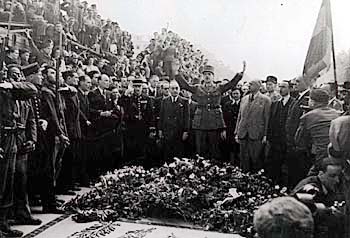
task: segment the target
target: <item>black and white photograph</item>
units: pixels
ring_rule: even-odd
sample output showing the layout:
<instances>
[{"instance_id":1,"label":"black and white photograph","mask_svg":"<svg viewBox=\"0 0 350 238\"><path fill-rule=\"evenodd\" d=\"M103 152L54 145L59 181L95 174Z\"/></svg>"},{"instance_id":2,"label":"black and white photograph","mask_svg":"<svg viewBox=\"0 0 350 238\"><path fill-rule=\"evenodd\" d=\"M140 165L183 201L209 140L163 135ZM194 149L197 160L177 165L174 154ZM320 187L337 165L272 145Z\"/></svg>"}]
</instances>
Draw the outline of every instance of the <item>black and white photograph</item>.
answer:
<instances>
[{"instance_id":1,"label":"black and white photograph","mask_svg":"<svg viewBox=\"0 0 350 238\"><path fill-rule=\"evenodd\" d=\"M350 238L350 0L0 0L0 238L337 238Z\"/></svg>"}]
</instances>

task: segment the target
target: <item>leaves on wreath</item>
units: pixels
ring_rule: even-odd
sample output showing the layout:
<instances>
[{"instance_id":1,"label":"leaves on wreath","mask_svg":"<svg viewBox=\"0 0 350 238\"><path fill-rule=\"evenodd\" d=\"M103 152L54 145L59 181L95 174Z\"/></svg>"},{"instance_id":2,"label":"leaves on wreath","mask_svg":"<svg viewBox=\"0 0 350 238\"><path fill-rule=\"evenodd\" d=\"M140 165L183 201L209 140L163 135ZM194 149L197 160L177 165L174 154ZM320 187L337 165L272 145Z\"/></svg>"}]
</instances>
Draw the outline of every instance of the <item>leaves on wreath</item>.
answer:
<instances>
[{"instance_id":1,"label":"leaves on wreath","mask_svg":"<svg viewBox=\"0 0 350 238\"><path fill-rule=\"evenodd\" d=\"M113 222L101 222L97 224L95 224L79 232L74 233L68 237L66 238L97 238L104 237L110 234L115 231L117 226L121 226L120 225Z\"/></svg>"},{"instance_id":2,"label":"leaves on wreath","mask_svg":"<svg viewBox=\"0 0 350 238\"><path fill-rule=\"evenodd\" d=\"M256 208L272 198L284 195L284 190L273 186L270 181L260 172L256 174L246 174L239 169L228 164L218 165L199 157L197 160L177 159L172 163L163 165L162 167L145 170L141 167L125 167L101 178L101 182L90 192L75 198L66 204L65 209L76 212L73 218L76 222L103 221L115 221L121 218L130 219L138 219L148 217L162 219L179 219L201 227L207 230L240 234L247 237L252 237L253 215Z\"/></svg>"}]
</instances>

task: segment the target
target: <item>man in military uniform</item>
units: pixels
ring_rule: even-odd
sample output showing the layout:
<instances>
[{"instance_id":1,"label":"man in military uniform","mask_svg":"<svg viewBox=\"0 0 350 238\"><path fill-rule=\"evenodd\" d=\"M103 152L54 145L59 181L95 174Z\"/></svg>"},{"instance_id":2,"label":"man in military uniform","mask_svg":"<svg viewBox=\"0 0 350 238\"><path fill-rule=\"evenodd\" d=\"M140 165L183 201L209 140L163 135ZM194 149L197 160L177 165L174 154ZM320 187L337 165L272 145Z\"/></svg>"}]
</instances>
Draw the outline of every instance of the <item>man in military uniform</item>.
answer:
<instances>
[{"instance_id":1,"label":"man in military uniform","mask_svg":"<svg viewBox=\"0 0 350 238\"><path fill-rule=\"evenodd\" d=\"M132 83L133 83L133 94L128 101L125 100L121 102L121 106L123 107L125 111L126 137L126 155L127 163L136 164L146 165L148 163L145 159L145 145L150 135L151 131L155 131L153 108L152 101L150 97L142 96L141 88L143 81L140 79L134 79Z\"/></svg>"},{"instance_id":2,"label":"man in military uniform","mask_svg":"<svg viewBox=\"0 0 350 238\"><path fill-rule=\"evenodd\" d=\"M42 204L44 213L63 213L58 207L55 195L55 189L58 177L60 173L63 155L66 147L69 146L69 140L67 132L64 110L64 99L60 92L56 96L56 70L52 67L48 66L43 70L43 74L45 82L42 88L41 103L41 119L44 119L48 124L46 129L43 134L46 152L45 153L46 157L43 160L43 164L41 181L42 185L41 196ZM58 106L56 103L58 100Z\"/></svg>"},{"instance_id":3,"label":"man in military uniform","mask_svg":"<svg viewBox=\"0 0 350 238\"><path fill-rule=\"evenodd\" d=\"M185 80L183 75L181 74L176 75L175 80L179 83L180 87L192 93L192 99L198 102L193 120L192 127L195 131L196 148L197 154L204 156L209 159L221 160L219 148L219 142L220 138L224 140L226 139L225 123L223 118L223 114L220 103L223 94L236 86L243 76L243 72L235 75L235 76L229 83L216 85L214 83L214 67L212 66L206 65L203 70L204 83L200 85L191 85ZM177 72L176 68L173 72Z\"/></svg>"},{"instance_id":4,"label":"man in military uniform","mask_svg":"<svg viewBox=\"0 0 350 238\"><path fill-rule=\"evenodd\" d=\"M332 119L333 120L340 116L340 113L334 109L328 107L329 99L329 95L327 91L323 89L313 89L310 94L309 105L312 110L306 113L301 117L298 129L296 133L295 138L297 149L301 150L305 150L314 158L314 162L309 172L309 175L317 175L322 164L322 159L327 157L327 147L329 143L329 130Z\"/></svg>"},{"instance_id":5,"label":"man in military uniform","mask_svg":"<svg viewBox=\"0 0 350 238\"><path fill-rule=\"evenodd\" d=\"M19 113L16 100L27 100L33 97L38 92L34 85L28 82L4 82L0 84L0 128L0 173L2 177L0 188L0 237L2 233L6 237L18 237L22 236L22 232L10 229L8 222L8 215L9 209L13 204L13 187L17 150L17 135L18 130L16 121L19 117Z\"/></svg>"},{"instance_id":6,"label":"man in military uniform","mask_svg":"<svg viewBox=\"0 0 350 238\"><path fill-rule=\"evenodd\" d=\"M18 147L16 162L14 186L14 197L13 216L16 225L40 225L41 221L32 217L31 211L29 206L27 186L28 170L28 154L34 151L37 140L37 126L32 105L30 100L16 100L16 104L19 116L16 121L18 129L17 138L17 149ZM13 66L9 68L8 75L10 82L19 82L24 80L25 78L19 77L21 72L18 66Z\"/></svg>"},{"instance_id":7,"label":"man in military uniform","mask_svg":"<svg viewBox=\"0 0 350 238\"><path fill-rule=\"evenodd\" d=\"M164 160L168 161L176 157L182 158L184 154L184 142L188 140L190 124L189 105L188 100L180 96L179 97L180 87L176 81L172 81L170 84L170 96L164 99L161 104L160 119L158 128L159 132L159 135L162 139L164 136Z\"/></svg>"}]
</instances>

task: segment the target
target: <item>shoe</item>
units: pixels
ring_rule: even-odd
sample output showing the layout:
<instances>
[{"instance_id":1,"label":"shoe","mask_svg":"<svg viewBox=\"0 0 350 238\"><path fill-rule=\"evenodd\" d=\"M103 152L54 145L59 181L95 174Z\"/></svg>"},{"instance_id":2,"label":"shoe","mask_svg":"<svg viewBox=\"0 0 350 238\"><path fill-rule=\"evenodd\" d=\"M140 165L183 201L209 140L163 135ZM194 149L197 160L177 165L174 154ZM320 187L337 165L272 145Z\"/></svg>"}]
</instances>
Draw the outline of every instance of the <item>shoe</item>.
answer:
<instances>
[{"instance_id":1,"label":"shoe","mask_svg":"<svg viewBox=\"0 0 350 238\"><path fill-rule=\"evenodd\" d=\"M23 236L23 232L16 230L11 229L9 226L1 226L0 229L0 235L2 232L3 237L10 238L21 237Z\"/></svg>"},{"instance_id":2,"label":"shoe","mask_svg":"<svg viewBox=\"0 0 350 238\"><path fill-rule=\"evenodd\" d=\"M13 222L12 220L11 225L29 225L36 226L41 225L42 221L40 219L36 219L32 217L28 217L30 218L16 218Z\"/></svg>"},{"instance_id":3,"label":"shoe","mask_svg":"<svg viewBox=\"0 0 350 238\"><path fill-rule=\"evenodd\" d=\"M43 213L48 214L65 214L65 211L57 207L44 207L43 209Z\"/></svg>"}]
</instances>

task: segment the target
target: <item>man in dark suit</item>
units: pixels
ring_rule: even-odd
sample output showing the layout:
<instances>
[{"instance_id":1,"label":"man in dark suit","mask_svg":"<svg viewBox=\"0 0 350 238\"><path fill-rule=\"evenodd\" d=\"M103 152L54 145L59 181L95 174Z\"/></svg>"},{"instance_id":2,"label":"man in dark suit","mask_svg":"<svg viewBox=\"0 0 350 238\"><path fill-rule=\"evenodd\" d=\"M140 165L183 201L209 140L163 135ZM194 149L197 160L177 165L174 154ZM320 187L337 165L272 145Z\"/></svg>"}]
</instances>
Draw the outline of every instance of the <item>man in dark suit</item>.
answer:
<instances>
[{"instance_id":1,"label":"man in dark suit","mask_svg":"<svg viewBox=\"0 0 350 238\"><path fill-rule=\"evenodd\" d=\"M309 98L309 92L310 94L309 86L306 80L301 77L297 77L296 81L295 90L300 93L298 94L295 101L290 107L288 113L286 124L286 132L287 154L287 162L289 170L288 185L289 188L293 188L298 182L306 176L310 167L312 163L310 159L307 155L305 150L297 150L296 146L295 135L297 130L299 126L300 118L304 113L307 110Z\"/></svg>"},{"instance_id":2,"label":"man in dark suit","mask_svg":"<svg viewBox=\"0 0 350 238\"><path fill-rule=\"evenodd\" d=\"M188 100L180 96L179 97L180 87L176 81L172 81L170 84L170 96L166 98L162 101L160 113L160 119L158 128L159 130L159 135L162 139L164 136L164 160L167 161L175 157L179 157L181 158L184 154L184 143L188 138L190 125L189 104Z\"/></svg>"},{"instance_id":3,"label":"man in dark suit","mask_svg":"<svg viewBox=\"0 0 350 238\"><path fill-rule=\"evenodd\" d=\"M116 109L114 106L114 100L111 92L107 90L109 87L110 81L108 76L103 74L99 77L98 82L98 87L94 90L89 93L88 96L90 107L90 116L92 125L91 126L93 131L92 135L97 144L94 157L98 160L96 165L98 169L103 169L104 171L114 169L112 168L116 162L112 155L114 151L112 146L117 139L115 136L115 130L120 122L121 118L121 111ZM99 160L104 159L101 161Z\"/></svg>"},{"instance_id":4,"label":"man in dark suit","mask_svg":"<svg viewBox=\"0 0 350 238\"><path fill-rule=\"evenodd\" d=\"M234 165L239 166L239 144L235 140L235 134L234 134L238 117L241 100L241 91L237 88L231 90L229 94L226 96L227 100L222 104L223 110L223 114L227 132L227 140L223 142L222 146L223 148L223 155L226 161L231 161Z\"/></svg>"},{"instance_id":5,"label":"man in dark suit","mask_svg":"<svg viewBox=\"0 0 350 238\"><path fill-rule=\"evenodd\" d=\"M85 75L79 77L78 91L78 96L80 104L80 121L82 138L81 143L81 167L80 171L81 176L80 181L82 186L88 186L89 176L87 172L88 165L90 156L89 153L89 142L88 144L89 130L91 123L89 118L90 106L88 98L88 94L92 86L92 82L89 76Z\"/></svg>"},{"instance_id":6,"label":"man in dark suit","mask_svg":"<svg viewBox=\"0 0 350 238\"><path fill-rule=\"evenodd\" d=\"M70 141L70 146L66 150L62 160L62 170L57 184L56 191L62 194L74 195L74 192L68 190L75 190L75 186L77 182L80 168L80 142L81 138L80 117L80 102L76 92L74 95L65 94L64 100L65 102L65 115L68 137ZM63 78L66 84L74 88L78 86L78 82L79 78L77 73L72 71L63 72Z\"/></svg>"},{"instance_id":7,"label":"man in dark suit","mask_svg":"<svg viewBox=\"0 0 350 238\"><path fill-rule=\"evenodd\" d=\"M290 106L294 103L295 99L290 96L290 86L288 82L284 81L279 84L280 94L282 98L276 102L272 103L267 138L270 149L267 157L265 163L265 168L268 176L274 181L278 184L286 186L288 185L288 168L286 162L286 157L287 147L285 133L286 135L286 122Z\"/></svg>"}]
</instances>

